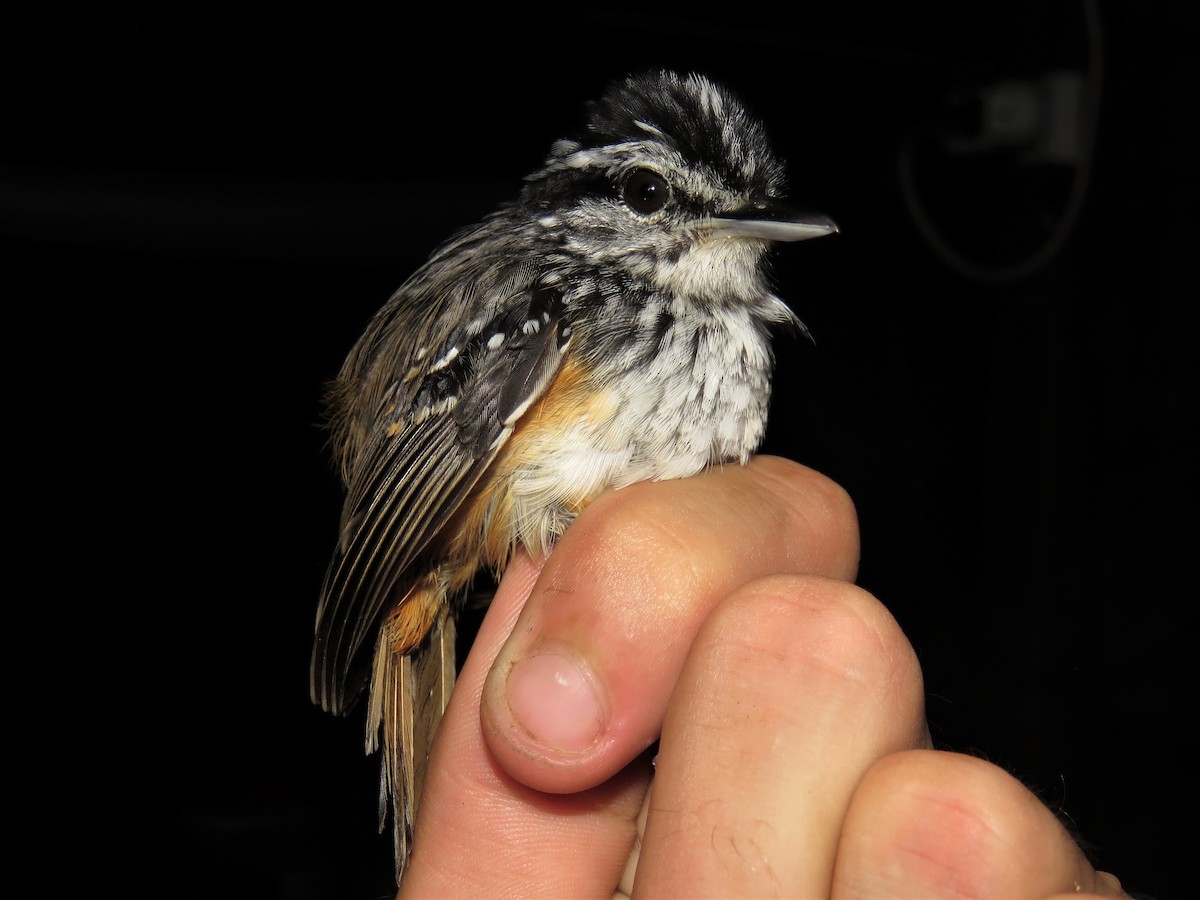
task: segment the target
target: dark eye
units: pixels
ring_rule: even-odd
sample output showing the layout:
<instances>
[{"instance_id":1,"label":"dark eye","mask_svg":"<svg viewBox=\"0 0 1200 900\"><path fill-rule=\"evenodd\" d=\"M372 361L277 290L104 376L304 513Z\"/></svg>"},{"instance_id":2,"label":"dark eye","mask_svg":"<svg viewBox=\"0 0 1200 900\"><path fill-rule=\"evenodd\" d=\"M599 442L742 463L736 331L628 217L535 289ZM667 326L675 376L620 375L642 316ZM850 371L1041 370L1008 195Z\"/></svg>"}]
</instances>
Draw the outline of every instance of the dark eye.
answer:
<instances>
[{"instance_id":1,"label":"dark eye","mask_svg":"<svg viewBox=\"0 0 1200 900\"><path fill-rule=\"evenodd\" d=\"M670 190L666 182L655 172L645 169L635 170L625 181L622 190L622 196L626 204L637 213L648 214L658 211L665 205L669 197Z\"/></svg>"}]
</instances>

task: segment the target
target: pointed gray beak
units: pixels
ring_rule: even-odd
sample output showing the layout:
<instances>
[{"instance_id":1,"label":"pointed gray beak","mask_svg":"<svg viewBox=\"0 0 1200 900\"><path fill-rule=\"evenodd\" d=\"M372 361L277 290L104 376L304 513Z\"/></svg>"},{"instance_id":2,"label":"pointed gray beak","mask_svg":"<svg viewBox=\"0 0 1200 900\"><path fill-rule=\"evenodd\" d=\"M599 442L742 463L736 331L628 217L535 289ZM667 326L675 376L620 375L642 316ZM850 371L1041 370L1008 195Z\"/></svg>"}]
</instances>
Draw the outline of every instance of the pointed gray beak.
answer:
<instances>
[{"instance_id":1,"label":"pointed gray beak","mask_svg":"<svg viewBox=\"0 0 1200 900\"><path fill-rule=\"evenodd\" d=\"M707 221L716 232L734 236L750 237L774 241L802 241L839 232L838 226L824 214L793 210L775 201L754 201L739 209Z\"/></svg>"}]
</instances>

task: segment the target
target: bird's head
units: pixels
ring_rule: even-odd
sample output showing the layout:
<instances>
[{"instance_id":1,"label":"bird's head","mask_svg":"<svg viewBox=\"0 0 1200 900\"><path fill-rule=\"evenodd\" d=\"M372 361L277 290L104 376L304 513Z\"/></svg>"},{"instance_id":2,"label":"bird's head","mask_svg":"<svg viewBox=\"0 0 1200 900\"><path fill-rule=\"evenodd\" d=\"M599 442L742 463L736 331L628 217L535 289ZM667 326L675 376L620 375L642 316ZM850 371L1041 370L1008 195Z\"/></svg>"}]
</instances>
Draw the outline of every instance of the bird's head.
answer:
<instances>
[{"instance_id":1,"label":"bird's head","mask_svg":"<svg viewBox=\"0 0 1200 900\"><path fill-rule=\"evenodd\" d=\"M590 106L586 130L580 137L555 142L543 169L528 177L520 205L565 255L599 266L614 266L673 295L710 302L753 302L766 293L761 261L770 242L806 240L838 230L824 215L799 214L784 207L785 169L772 150L762 126L731 93L702 76L657 72L632 76L614 85Z\"/></svg>"}]
</instances>

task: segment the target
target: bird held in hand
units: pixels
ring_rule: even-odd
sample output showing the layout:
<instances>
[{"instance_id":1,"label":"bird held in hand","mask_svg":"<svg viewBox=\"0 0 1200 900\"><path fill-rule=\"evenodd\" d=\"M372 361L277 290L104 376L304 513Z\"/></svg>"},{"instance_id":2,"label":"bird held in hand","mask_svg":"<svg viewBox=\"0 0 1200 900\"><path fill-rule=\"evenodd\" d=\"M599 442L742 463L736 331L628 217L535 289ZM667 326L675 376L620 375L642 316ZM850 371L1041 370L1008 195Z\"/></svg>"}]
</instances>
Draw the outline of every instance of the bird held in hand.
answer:
<instances>
[{"instance_id":1,"label":"bird held in hand","mask_svg":"<svg viewBox=\"0 0 1200 900\"><path fill-rule=\"evenodd\" d=\"M763 128L730 93L702 76L655 72L622 80L590 106L582 135L553 143L543 168L527 177L518 198L449 240L405 282L369 323L329 390L330 426L346 489L338 546L319 603L311 670L311 698L328 711L344 715L367 690L367 751L382 746L381 829L392 805L397 879L407 863L429 745L454 683L455 613L478 570L500 575L515 548L546 554L582 509L602 492L640 481L686 477L719 463L746 463L765 433L772 370L771 329L802 325L769 285L765 262L771 243L819 237L837 230L825 216L795 214L783 206L784 168L771 151Z\"/></svg>"}]
</instances>

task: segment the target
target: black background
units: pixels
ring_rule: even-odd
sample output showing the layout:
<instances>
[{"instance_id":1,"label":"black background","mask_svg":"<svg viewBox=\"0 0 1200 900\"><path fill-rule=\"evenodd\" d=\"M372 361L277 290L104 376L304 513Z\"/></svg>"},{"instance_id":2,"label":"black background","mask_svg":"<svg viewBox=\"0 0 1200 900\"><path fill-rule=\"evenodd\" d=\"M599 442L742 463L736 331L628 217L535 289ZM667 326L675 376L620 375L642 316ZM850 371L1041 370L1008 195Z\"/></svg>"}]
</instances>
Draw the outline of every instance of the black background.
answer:
<instances>
[{"instance_id":1,"label":"black background","mask_svg":"<svg viewBox=\"0 0 1200 900\"><path fill-rule=\"evenodd\" d=\"M65 754L43 837L73 863L84 845L99 849L91 879L188 897L370 898L388 894L389 842L373 830L376 761L360 755L361 721L327 718L308 703L306 669L317 590L334 537L340 493L318 424L320 393L368 317L441 238L507 199L608 80L649 65L701 70L732 86L764 120L791 169L794 198L835 217L842 235L780 250L775 270L780 289L816 340L782 340L768 449L822 469L848 488L860 508L864 550L860 582L893 610L925 664L930 724L939 746L983 755L1021 777L1076 826L1097 860L1134 890L1165 897L1182 891L1187 818L1196 801L1183 738L1195 706L1189 654L1195 566L1191 429L1196 426L1196 37L1181 4L1100 3L1101 45L1088 41L1086 3L1018 1L953 7L797 4L784 16L746 5L695 15L572 3L481 15L458 9L387 16L113 18L12 26L0 179L0 246L7 260L14 495L33 497L28 521L41 553L28 605L48 615L35 688L18 692L51 719L32 733L30 756ZM1031 162L1016 150L954 155L930 131L977 132L977 87L1087 66L1102 60L1098 128L1078 222L1045 266L1013 278L980 277L939 252L917 227L898 172L907 141L917 196L962 259L1003 277L1052 238L1079 167Z\"/></svg>"}]
</instances>

